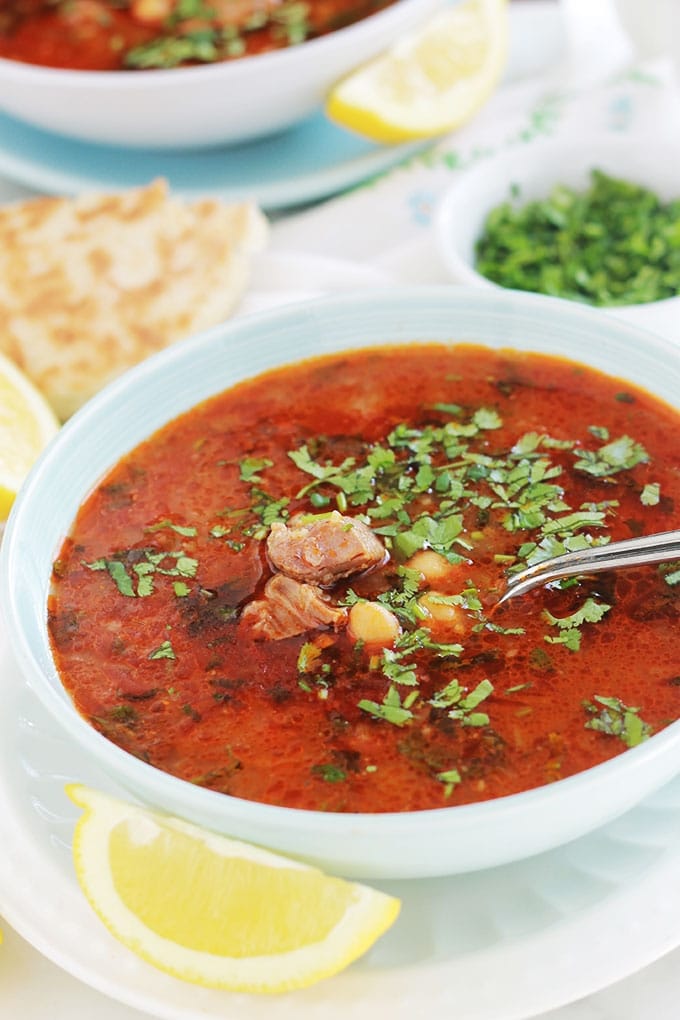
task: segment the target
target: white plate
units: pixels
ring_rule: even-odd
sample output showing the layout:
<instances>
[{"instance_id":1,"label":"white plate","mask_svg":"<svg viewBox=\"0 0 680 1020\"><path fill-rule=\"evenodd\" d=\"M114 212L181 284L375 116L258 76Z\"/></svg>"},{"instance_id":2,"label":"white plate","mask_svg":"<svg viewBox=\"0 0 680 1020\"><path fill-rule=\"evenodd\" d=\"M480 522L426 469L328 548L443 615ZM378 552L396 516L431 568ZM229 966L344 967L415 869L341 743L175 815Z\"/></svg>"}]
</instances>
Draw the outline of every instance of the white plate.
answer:
<instances>
[{"instance_id":1,"label":"white plate","mask_svg":"<svg viewBox=\"0 0 680 1020\"><path fill-rule=\"evenodd\" d=\"M230 994L184 984L152 968L116 942L98 920L80 892L71 867L70 844L76 810L62 791L66 781L79 781L120 794L108 779L83 761L24 686L0 632L0 876L0 913L30 944L73 976L124 1004L168 1020L342 1020L413 1020L426 1001L429 1018L461 1017L465 1020L521 1020L585 996L623 978L680 944L680 780L673 783L624 817L594 834L526 862L456 878L381 884L404 901L398 924L363 959L342 974L305 991L274 998Z\"/></svg>"}]
</instances>

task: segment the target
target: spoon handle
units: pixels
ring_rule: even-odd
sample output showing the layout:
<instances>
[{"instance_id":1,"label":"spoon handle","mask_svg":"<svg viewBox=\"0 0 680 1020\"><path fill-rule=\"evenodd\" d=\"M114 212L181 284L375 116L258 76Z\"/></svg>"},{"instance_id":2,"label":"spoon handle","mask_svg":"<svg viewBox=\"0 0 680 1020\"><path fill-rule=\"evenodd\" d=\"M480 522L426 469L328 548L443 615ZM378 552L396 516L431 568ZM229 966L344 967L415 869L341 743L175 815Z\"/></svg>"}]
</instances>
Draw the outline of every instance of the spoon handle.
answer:
<instances>
[{"instance_id":1,"label":"spoon handle","mask_svg":"<svg viewBox=\"0 0 680 1020\"><path fill-rule=\"evenodd\" d=\"M680 559L680 529L587 548L542 561L520 571L508 579L506 591L498 601L498 605L510 598L525 593L534 588L555 579L619 568L649 564Z\"/></svg>"}]
</instances>

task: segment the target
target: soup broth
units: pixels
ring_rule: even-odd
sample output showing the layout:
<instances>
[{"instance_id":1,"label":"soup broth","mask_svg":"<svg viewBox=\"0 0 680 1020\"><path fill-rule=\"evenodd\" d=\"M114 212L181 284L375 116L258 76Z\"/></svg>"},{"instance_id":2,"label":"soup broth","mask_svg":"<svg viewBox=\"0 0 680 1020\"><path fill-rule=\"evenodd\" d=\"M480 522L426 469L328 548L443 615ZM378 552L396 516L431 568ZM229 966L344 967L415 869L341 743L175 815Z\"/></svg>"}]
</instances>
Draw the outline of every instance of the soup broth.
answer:
<instances>
[{"instance_id":1,"label":"soup broth","mask_svg":"<svg viewBox=\"0 0 680 1020\"><path fill-rule=\"evenodd\" d=\"M19 0L0 11L0 57L51 67L97 71L162 69L227 61L299 44L352 24L390 5L397 0Z\"/></svg>"},{"instance_id":2,"label":"soup broth","mask_svg":"<svg viewBox=\"0 0 680 1020\"><path fill-rule=\"evenodd\" d=\"M420 344L349 352L287 366L238 385L177 418L123 458L86 499L55 563L48 622L58 671L79 712L118 746L176 777L237 797L298 808L366 812L421 810L486 800L548 784L605 761L648 738L680 716L680 571L667 564L570 579L493 608L509 572L564 551L680 526L679 414L649 394L578 364L550 356L464 345Z\"/></svg>"}]
</instances>

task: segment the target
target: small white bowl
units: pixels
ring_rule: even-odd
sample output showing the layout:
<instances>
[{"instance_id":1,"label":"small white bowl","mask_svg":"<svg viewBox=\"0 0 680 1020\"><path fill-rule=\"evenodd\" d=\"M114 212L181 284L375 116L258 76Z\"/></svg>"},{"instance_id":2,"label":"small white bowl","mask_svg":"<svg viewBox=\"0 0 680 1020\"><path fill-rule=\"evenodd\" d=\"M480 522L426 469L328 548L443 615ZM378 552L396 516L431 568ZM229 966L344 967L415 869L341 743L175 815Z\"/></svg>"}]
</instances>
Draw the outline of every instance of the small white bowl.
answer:
<instances>
[{"instance_id":1,"label":"small white bowl","mask_svg":"<svg viewBox=\"0 0 680 1020\"><path fill-rule=\"evenodd\" d=\"M333 83L425 18L442 0L398 0L391 7L329 34L285 49L215 64L163 70L95 72L47 68L0 58L0 110L41 129L85 141L144 148L190 148L242 142L284 130L314 112L322 104Z\"/></svg>"},{"instance_id":2,"label":"small white bowl","mask_svg":"<svg viewBox=\"0 0 680 1020\"><path fill-rule=\"evenodd\" d=\"M441 287L422 287L348 294L287 306L229 322L154 356L101 391L68 422L40 458L16 500L0 550L0 598L10 643L27 683L86 758L95 762L132 796L208 828L306 859L338 874L369 878L424 877L476 870L524 858L562 844L612 820L680 772L680 721L672 724L637 747L591 769L543 787L482 803L411 812L375 814L335 813L285 808L236 798L174 778L126 752L95 730L76 710L60 680L51 651L46 618L52 564L84 498L118 459L164 424L202 400L246 378L281 364L351 348L410 342L463 342L564 356L638 384L680 410L680 347L579 304L519 292Z\"/></svg>"},{"instance_id":3,"label":"small white bowl","mask_svg":"<svg viewBox=\"0 0 680 1020\"><path fill-rule=\"evenodd\" d=\"M435 229L440 256L454 282L491 289L499 286L475 270L475 245L482 233L487 215L496 207L511 198L511 189L518 188L517 202L521 204L548 196L554 186L559 184L585 191L590 183L590 172L594 167L614 176L646 186L666 201L680 196L680 180L676 169L680 164L680 145L671 143L660 144L658 139L627 139L594 137L580 139L572 144L551 141L517 146L473 167L462 174L444 195L437 212ZM597 309L662 333L678 336L680 324L680 297L650 303L606 307Z\"/></svg>"}]
</instances>

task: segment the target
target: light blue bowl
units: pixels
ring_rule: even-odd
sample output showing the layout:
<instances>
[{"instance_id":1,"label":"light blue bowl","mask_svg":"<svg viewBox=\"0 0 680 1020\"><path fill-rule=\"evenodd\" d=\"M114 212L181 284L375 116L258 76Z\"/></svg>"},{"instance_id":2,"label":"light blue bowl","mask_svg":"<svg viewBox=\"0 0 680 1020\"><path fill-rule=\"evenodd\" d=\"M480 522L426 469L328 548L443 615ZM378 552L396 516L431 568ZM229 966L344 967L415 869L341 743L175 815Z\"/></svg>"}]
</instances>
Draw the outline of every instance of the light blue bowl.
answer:
<instances>
[{"instance_id":1,"label":"light blue bowl","mask_svg":"<svg viewBox=\"0 0 680 1020\"><path fill-rule=\"evenodd\" d=\"M138 799L207 827L309 860L337 873L372 878L431 876L479 869L526 857L569 841L613 819L680 772L680 723L675 723L640 746L585 772L546 787L480 804L398 814L329 814L260 804L220 794L171 777L122 750L98 733L77 713L59 680L50 650L46 621L51 565L82 501L117 459L162 425L196 403L242 380L279 364L344 349L403 342L452 341L562 355L643 387L680 410L680 347L586 307L529 294L432 287L360 293L295 305L222 325L154 356L106 388L69 421L36 464L15 503L1 549L0 597L12 646L26 682L81 750Z\"/></svg>"}]
</instances>

